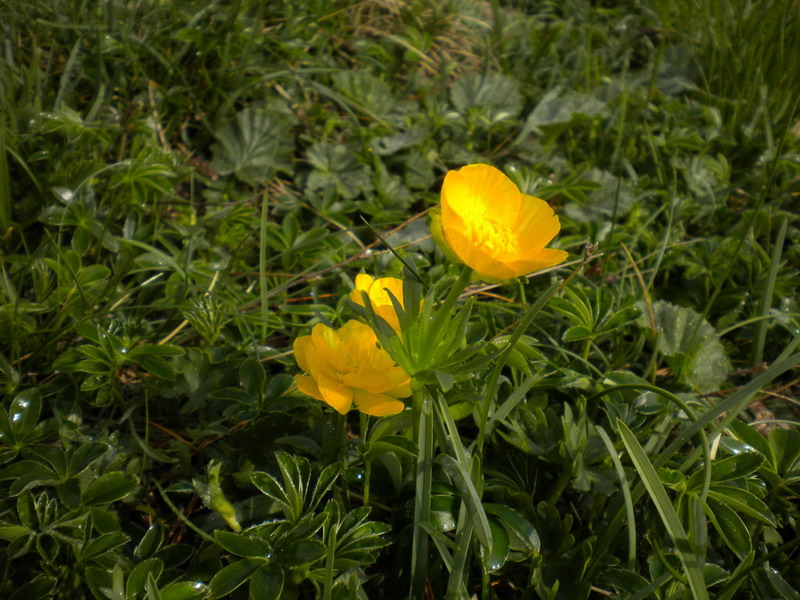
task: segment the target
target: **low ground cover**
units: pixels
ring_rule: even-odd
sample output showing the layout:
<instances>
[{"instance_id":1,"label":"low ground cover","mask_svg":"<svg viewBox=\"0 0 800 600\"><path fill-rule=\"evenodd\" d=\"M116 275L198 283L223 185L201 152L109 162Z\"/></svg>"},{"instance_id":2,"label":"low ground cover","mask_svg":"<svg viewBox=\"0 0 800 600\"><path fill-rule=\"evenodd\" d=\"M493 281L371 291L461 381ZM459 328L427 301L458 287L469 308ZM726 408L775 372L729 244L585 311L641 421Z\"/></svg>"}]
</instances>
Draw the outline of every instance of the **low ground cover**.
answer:
<instances>
[{"instance_id":1,"label":"low ground cover","mask_svg":"<svg viewBox=\"0 0 800 600\"><path fill-rule=\"evenodd\" d=\"M103 2L34 0L0 5L0 385L0 598L188 599L193 598L798 598L800 436L798 432L800 129L800 8L791 2L478 2L371 0L362 2L172 1ZM484 232L496 204L464 221L463 239L440 195L446 173L476 163L496 166L520 192L548 202L561 226L542 254L522 252L542 228ZM492 253L513 239L513 259ZM337 367L336 387L323 377Z\"/></svg>"}]
</instances>

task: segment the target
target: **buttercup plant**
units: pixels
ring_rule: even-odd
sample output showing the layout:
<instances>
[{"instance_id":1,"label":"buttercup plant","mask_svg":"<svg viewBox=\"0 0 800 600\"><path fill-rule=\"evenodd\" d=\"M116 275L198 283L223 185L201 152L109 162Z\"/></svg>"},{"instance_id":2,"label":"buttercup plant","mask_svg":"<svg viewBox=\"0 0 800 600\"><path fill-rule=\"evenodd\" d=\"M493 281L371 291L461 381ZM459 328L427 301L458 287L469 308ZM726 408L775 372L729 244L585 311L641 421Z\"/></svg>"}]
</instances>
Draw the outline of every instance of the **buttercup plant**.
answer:
<instances>
[{"instance_id":1,"label":"buttercup plant","mask_svg":"<svg viewBox=\"0 0 800 600\"><path fill-rule=\"evenodd\" d=\"M370 275L362 273L356 276L354 289L350 296L351 300L360 306L364 306L362 292L366 292L376 314L384 319L396 332L400 332L400 325L396 309L391 299L390 293L403 307L403 281L397 278L387 277L376 279Z\"/></svg>"},{"instance_id":2,"label":"buttercup plant","mask_svg":"<svg viewBox=\"0 0 800 600\"><path fill-rule=\"evenodd\" d=\"M501 282L559 264L569 255L563 250L545 247L560 230L560 223L552 208L543 200L520 192L517 186L498 169L485 164L476 164L449 171L445 177L441 192L441 209L433 213L432 234L448 257L469 266L479 278L491 282Z\"/></svg>"},{"instance_id":3,"label":"buttercup plant","mask_svg":"<svg viewBox=\"0 0 800 600\"><path fill-rule=\"evenodd\" d=\"M350 320L337 331L324 324L315 324L311 334L296 339L294 343L294 353L299 366L308 375L296 375L296 383L300 391L329 405L344 416L353 406L363 413L375 416L384 416L401 412L406 405L399 399L411 396L410 379L403 369L397 366L387 352L377 346L377 337L370 326L355 320Z\"/></svg>"}]
</instances>

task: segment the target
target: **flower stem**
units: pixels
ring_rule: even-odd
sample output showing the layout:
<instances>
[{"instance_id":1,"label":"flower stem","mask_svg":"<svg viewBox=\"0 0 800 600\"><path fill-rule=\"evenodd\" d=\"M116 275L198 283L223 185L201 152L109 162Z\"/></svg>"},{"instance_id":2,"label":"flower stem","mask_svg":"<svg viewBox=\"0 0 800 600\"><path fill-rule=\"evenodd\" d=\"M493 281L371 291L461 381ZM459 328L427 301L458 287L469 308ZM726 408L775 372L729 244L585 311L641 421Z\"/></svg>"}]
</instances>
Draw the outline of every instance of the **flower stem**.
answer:
<instances>
[{"instance_id":1,"label":"flower stem","mask_svg":"<svg viewBox=\"0 0 800 600\"><path fill-rule=\"evenodd\" d=\"M431 405L430 394L424 388L413 391L412 402L413 409L418 412L416 421L418 453L416 468L416 485L412 547L411 582L410 598L424 598L424 586L427 574L428 552L428 535L425 529L430 520L430 509L432 474L433 446L433 420L431 416Z\"/></svg>"},{"instance_id":2,"label":"flower stem","mask_svg":"<svg viewBox=\"0 0 800 600\"><path fill-rule=\"evenodd\" d=\"M557 281L545 291L529 309L517 325L504 350L497 360L484 390L484 397L480 412L479 429L475 445L478 456L482 456L486 425L488 421L491 404L496 392L500 374L510 353L538 313L549 300L561 287L561 282Z\"/></svg>"},{"instance_id":3,"label":"flower stem","mask_svg":"<svg viewBox=\"0 0 800 600\"><path fill-rule=\"evenodd\" d=\"M364 479L363 500L363 504L365 507L369 507L370 491L371 467L371 460L364 460ZM362 447L367 444L367 438L369 422L369 415L363 413L359 413L360 419L360 435L362 443Z\"/></svg>"},{"instance_id":4,"label":"flower stem","mask_svg":"<svg viewBox=\"0 0 800 600\"><path fill-rule=\"evenodd\" d=\"M451 287L445 300L438 308L428 336L429 342L428 349L435 349L437 345L437 341L440 333L445 324L452 318L452 312L459 297L466 287L473 270L465 264L458 277Z\"/></svg>"}]
</instances>

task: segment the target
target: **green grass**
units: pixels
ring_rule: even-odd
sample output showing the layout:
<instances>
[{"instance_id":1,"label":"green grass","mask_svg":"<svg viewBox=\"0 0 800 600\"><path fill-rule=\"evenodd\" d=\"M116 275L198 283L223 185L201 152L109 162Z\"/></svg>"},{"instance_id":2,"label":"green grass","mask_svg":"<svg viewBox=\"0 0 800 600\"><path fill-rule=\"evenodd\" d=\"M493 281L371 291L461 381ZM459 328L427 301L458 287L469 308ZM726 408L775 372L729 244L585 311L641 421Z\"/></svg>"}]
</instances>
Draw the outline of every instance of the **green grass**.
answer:
<instances>
[{"instance_id":1,"label":"green grass","mask_svg":"<svg viewBox=\"0 0 800 600\"><path fill-rule=\"evenodd\" d=\"M798 598L798 514L800 289L800 62L800 8L792 2L646 0L634 3L414 0L391 2L138 0L130 2L11 0L0 9L0 597L118 600L201 598L266 599L423 598L573 599ZM358 272L408 278L407 289L424 298L422 331L432 340L411 409L392 417L341 416L295 390L292 342L320 321L339 326L357 315L345 300ZM557 209L563 227L555 243L572 254L564 266L501 286L472 282L454 307L459 272L430 241L426 211L436 206L446 170L477 162L490 163Z\"/></svg>"}]
</instances>

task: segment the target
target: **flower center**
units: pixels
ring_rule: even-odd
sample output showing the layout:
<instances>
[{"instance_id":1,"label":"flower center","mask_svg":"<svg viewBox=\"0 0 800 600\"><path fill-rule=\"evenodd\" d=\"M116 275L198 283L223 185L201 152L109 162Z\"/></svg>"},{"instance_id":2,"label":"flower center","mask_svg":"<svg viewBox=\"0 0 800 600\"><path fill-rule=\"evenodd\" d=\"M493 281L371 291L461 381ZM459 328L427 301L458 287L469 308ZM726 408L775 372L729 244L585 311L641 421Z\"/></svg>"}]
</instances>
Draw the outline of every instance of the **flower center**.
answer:
<instances>
[{"instance_id":1,"label":"flower center","mask_svg":"<svg viewBox=\"0 0 800 600\"><path fill-rule=\"evenodd\" d=\"M486 248L494 254L503 253L516 253L518 249L518 239L507 225L484 215L480 218L471 220L467 225L467 236L473 240L477 245Z\"/></svg>"}]
</instances>

